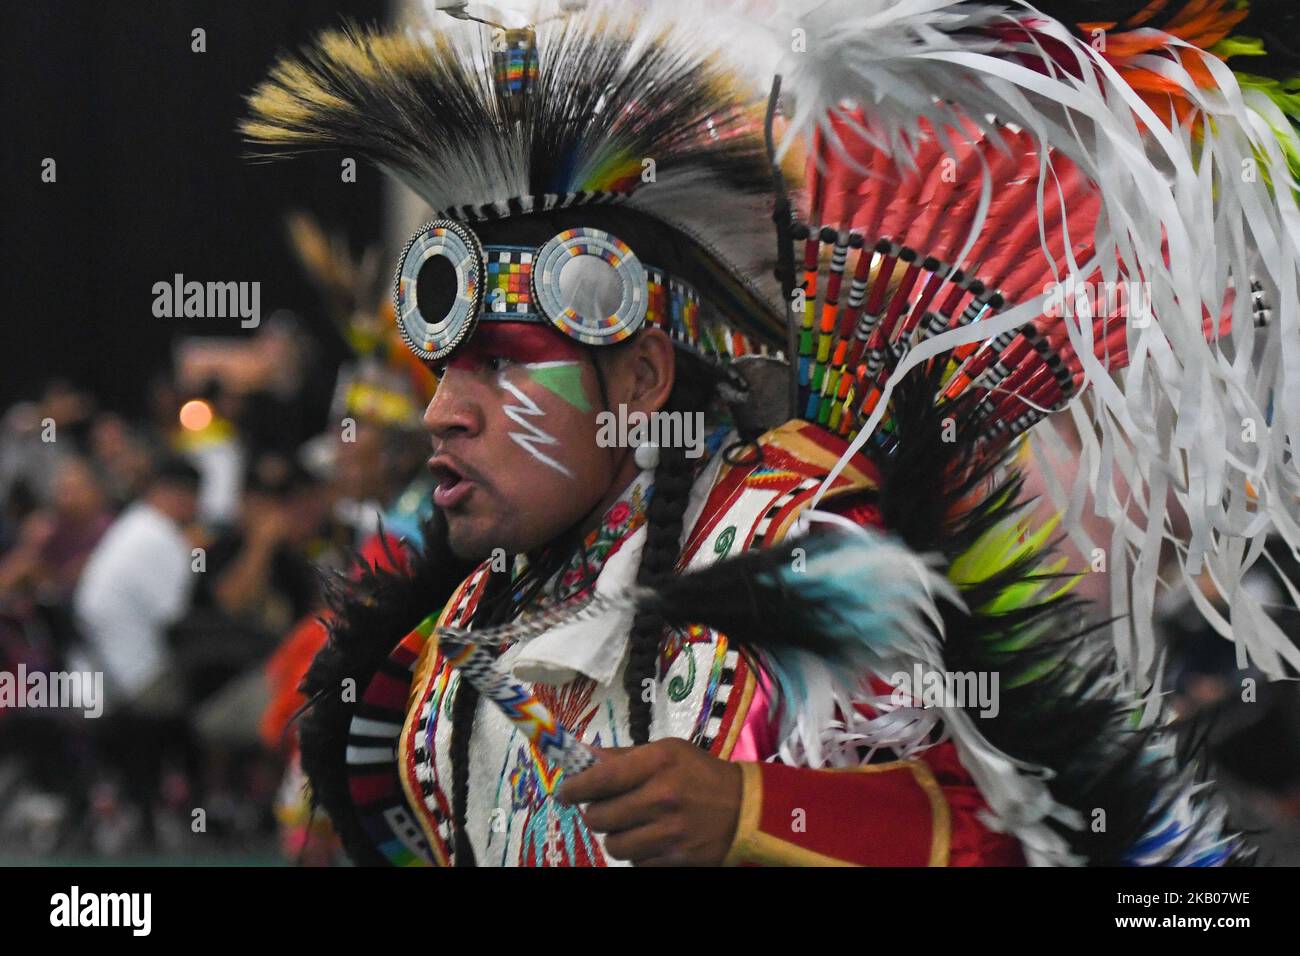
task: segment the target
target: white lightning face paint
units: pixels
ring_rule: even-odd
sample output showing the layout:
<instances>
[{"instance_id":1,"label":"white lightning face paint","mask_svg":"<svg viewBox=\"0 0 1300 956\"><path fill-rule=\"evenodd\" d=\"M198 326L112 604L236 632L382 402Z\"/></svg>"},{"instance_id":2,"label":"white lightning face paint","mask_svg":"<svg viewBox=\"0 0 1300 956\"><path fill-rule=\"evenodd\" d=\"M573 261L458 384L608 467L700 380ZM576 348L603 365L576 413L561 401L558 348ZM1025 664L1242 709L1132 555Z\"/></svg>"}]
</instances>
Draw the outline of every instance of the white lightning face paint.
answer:
<instances>
[{"instance_id":1,"label":"white lightning face paint","mask_svg":"<svg viewBox=\"0 0 1300 956\"><path fill-rule=\"evenodd\" d=\"M558 439L539 427L537 422L528 420L544 418L546 413L524 392L508 380L503 372L498 377L498 385L508 391L518 400L519 404L503 403L503 410L508 417L525 431L508 433L513 440L539 461L572 479L573 475L571 470L539 450L538 445L546 446L559 445Z\"/></svg>"}]
</instances>

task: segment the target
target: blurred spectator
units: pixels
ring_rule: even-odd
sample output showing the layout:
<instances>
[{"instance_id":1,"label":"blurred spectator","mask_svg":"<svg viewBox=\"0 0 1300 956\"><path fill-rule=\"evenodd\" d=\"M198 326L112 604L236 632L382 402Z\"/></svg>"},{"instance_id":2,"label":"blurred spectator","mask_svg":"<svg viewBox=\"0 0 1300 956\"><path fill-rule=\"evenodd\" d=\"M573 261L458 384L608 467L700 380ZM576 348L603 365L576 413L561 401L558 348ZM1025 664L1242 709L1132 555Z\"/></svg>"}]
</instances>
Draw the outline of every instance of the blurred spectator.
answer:
<instances>
[{"instance_id":1,"label":"blurred spectator","mask_svg":"<svg viewBox=\"0 0 1300 956\"><path fill-rule=\"evenodd\" d=\"M102 413L95 418L90 430L90 453L112 502L120 508L134 500L142 494L152 474L152 461L148 445L122 417L114 413Z\"/></svg>"},{"instance_id":2,"label":"blurred spectator","mask_svg":"<svg viewBox=\"0 0 1300 956\"><path fill-rule=\"evenodd\" d=\"M0 559L0 668L11 669L21 662L29 672L60 669L79 639L68 609L83 564L112 521L103 490L86 459L66 454L57 467L48 505L32 507L22 521L17 542ZM84 745L86 723L53 710L0 711L6 733L0 741L0 769L19 770L27 789L14 797L10 814L0 814L8 824L26 819L26 839L37 845L56 840L70 808L78 807L86 786L88 762Z\"/></svg>"},{"instance_id":3,"label":"blurred spectator","mask_svg":"<svg viewBox=\"0 0 1300 956\"><path fill-rule=\"evenodd\" d=\"M152 376L149 382L148 397L148 418L147 429L149 433L158 436L169 436L176 430L182 401L177 385L170 371L160 371Z\"/></svg>"},{"instance_id":4,"label":"blurred spectator","mask_svg":"<svg viewBox=\"0 0 1300 956\"><path fill-rule=\"evenodd\" d=\"M37 490L50 487L61 460L69 454L76 454L87 439L86 432L95 403L91 396L74 388L64 380L54 379L47 384L38 403L19 403L9 410L0 426L0 498L7 498L16 483L25 483L29 489Z\"/></svg>"},{"instance_id":5,"label":"blurred spectator","mask_svg":"<svg viewBox=\"0 0 1300 956\"><path fill-rule=\"evenodd\" d=\"M7 498L15 492L31 494L34 489L46 486L64 450L56 442L42 441L43 417L39 404L24 402L10 408L0 425L0 489Z\"/></svg>"},{"instance_id":6,"label":"blurred spectator","mask_svg":"<svg viewBox=\"0 0 1300 956\"><path fill-rule=\"evenodd\" d=\"M175 630L174 638L186 685L195 703L216 695L237 696L246 704L261 690L227 688L249 672L255 673L296 620L315 611L319 603L317 576L308 555L320 533L329 508L322 489L299 465L278 456L266 455L258 459L247 478L239 525L221 534L206 547L206 567L197 582L192 611ZM253 742L261 703L245 714L246 707L223 708L213 703L220 715L217 734L227 739Z\"/></svg>"},{"instance_id":7,"label":"blurred spectator","mask_svg":"<svg viewBox=\"0 0 1300 956\"><path fill-rule=\"evenodd\" d=\"M108 706L129 703L150 710L152 694L166 696L167 652L165 630L186 612L195 576L191 569L191 546L184 531L195 519L199 478L196 468L185 462L173 459L160 466L143 499L126 510L111 526L90 557L75 595L75 610L89 650L105 672Z\"/></svg>"},{"instance_id":8,"label":"blurred spectator","mask_svg":"<svg viewBox=\"0 0 1300 956\"><path fill-rule=\"evenodd\" d=\"M113 520L104 491L86 459L79 457L67 457L61 462L55 475L50 506L30 514L22 524L16 544L0 561L0 600L10 607L26 598L53 605L69 602L85 561Z\"/></svg>"},{"instance_id":9,"label":"blurred spectator","mask_svg":"<svg viewBox=\"0 0 1300 956\"><path fill-rule=\"evenodd\" d=\"M7 552L18 540L20 529L26 518L37 510L40 503L35 493L25 479L20 478L10 484L3 498L3 504L0 510L0 554Z\"/></svg>"},{"instance_id":10,"label":"blurred spectator","mask_svg":"<svg viewBox=\"0 0 1300 956\"><path fill-rule=\"evenodd\" d=\"M428 454L428 446L417 437L400 429L388 427L358 417L332 448L332 465L335 496L335 520L353 530L354 541L358 546L378 531L385 512L411 483L426 477L423 466Z\"/></svg>"},{"instance_id":11,"label":"blurred spectator","mask_svg":"<svg viewBox=\"0 0 1300 956\"><path fill-rule=\"evenodd\" d=\"M310 541L319 534L326 513L323 492L299 464L279 456L265 454L255 462L247 478L238 526L220 536L207 550L207 570L196 594L196 605L211 605L265 634L269 641L283 635L298 618L317 604L316 577L305 554Z\"/></svg>"},{"instance_id":12,"label":"blurred spectator","mask_svg":"<svg viewBox=\"0 0 1300 956\"><path fill-rule=\"evenodd\" d=\"M192 612L172 631L177 663L187 695L187 717L198 748L195 779L209 812L209 825L235 839L266 818L282 759L260 747L257 724L270 696L262 667L285 632L300 618L315 615L320 605L317 575L308 557L316 548L330 508L323 487L291 459L269 454L258 457L246 476L239 525L221 534L206 549L206 567L198 581Z\"/></svg>"},{"instance_id":13,"label":"blurred spectator","mask_svg":"<svg viewBox=\"0 0 1300 956\"><path fill-rule=\"evenodd\" d=\"M312 335L292 313L280 309L266 321L249 344L250 353L245 363L261 370L244 394L243 415L239 421L240 431L253 457L268 452L288 457L295 455L300 445L317 431L327 415L333 380L333 371L321 367L319 352Z\"/></svg>"}]
</instances>

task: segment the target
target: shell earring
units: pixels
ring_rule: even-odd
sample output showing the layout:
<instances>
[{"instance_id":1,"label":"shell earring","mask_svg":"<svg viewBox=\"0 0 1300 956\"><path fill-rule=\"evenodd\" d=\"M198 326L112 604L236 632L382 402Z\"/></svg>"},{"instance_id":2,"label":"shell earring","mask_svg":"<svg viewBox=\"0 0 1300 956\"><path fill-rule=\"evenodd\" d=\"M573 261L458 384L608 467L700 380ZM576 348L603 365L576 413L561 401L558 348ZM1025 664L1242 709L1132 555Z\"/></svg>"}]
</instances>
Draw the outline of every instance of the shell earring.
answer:
<instances>
[{"instance_id":1,"label":"shell earring","mask_svg":"<svg viewBox=\"0 0 1300 956\"><path fill-rule=\"evenodd\" d=\"M658 466L660 459L660 450L658 445L650 443L641 443L634 449L634 461L642 471L652 471Z\"/></svg>"}]
</instances>

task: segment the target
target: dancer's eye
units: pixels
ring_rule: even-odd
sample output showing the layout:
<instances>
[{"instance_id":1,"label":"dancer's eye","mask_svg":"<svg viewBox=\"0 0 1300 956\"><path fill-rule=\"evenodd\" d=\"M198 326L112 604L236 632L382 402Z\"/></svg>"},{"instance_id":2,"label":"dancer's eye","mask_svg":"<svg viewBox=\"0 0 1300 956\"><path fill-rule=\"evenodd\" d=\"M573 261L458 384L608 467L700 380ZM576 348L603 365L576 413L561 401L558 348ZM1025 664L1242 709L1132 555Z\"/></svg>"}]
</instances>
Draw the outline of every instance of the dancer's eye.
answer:
<instances>
[{"instance_id":1,"label":"dancer's eye","mask_svg":"<svg viewBox=\"0 0 1300 956\"><path fill-rule=\"evenodd\" d=\"M473 373L479 373L488 372L497 373L515 364L515 360L501 355L483 354L466 354L452 359L434 363L428 363L429 367L439 378L443 377L449 368L456 368Z\"/></svg>"}]
</instances>

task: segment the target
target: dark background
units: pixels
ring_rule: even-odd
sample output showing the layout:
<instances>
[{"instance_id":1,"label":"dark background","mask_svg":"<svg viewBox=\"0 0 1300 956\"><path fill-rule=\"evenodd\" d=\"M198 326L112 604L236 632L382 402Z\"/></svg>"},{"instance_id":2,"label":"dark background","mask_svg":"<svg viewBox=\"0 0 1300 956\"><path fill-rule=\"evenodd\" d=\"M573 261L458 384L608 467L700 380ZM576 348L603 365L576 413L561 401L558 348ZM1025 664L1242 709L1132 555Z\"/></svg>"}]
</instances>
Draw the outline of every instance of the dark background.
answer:
<instances>
[{"instance_id":1,"label":"dark background","mask_svg":"<svg viewBox=\"0 0 1300 956\"><path fill-rule=\"evenodd\" d=\"M237 319L160 319L153 316L153 284L181 272L187 281L260 281L262 322L279 307L289 308L308 319L330 367L346 354L285 241L283 213L299 207L315 214L332 231L345 229L355 249L380 237L380 172L359 162L356 183L342 183L338 154L320 154L274 163L250 163L236 130L246 96L279 52L294 50L321 29L350 18L365 22L386 19L384 0L224 0L220 2L3 0L0 33L0 191L0 410L17 400L36 397L43 382L58 375L95 394L102 406L133 414L143 409L149 376L167 366L172 338L181 334L252 335ZM45 156L57 161L57 183L40 181ZM191 30L205 28L207 52L191 52Z\"/></svg>"}]
</instances>

